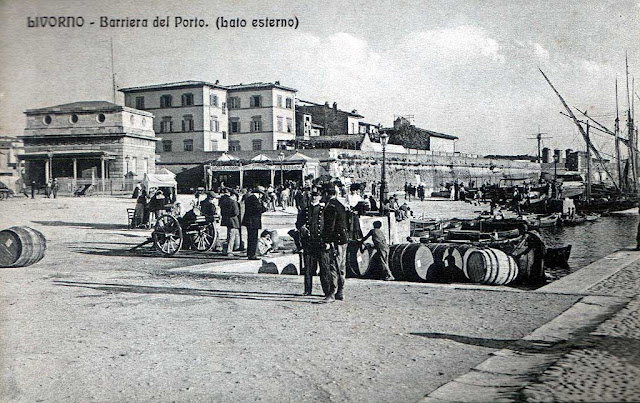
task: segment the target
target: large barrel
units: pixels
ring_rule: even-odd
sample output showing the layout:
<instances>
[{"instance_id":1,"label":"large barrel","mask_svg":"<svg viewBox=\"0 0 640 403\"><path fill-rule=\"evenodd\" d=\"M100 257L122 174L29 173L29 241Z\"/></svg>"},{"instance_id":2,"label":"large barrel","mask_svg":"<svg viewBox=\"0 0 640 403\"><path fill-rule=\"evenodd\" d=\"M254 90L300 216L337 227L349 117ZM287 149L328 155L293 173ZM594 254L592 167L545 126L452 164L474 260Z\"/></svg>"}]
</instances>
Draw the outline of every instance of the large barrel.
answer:
<instances>
[{"instance_id":1,"label":"large barrel","mask_svg":"<svg viewBox=\"0 0 640 403\"><path fill-rule=\"evenodd\" d=\"M353 278L364 278L368 277L370 269L370 258L372 251L372 246L368 244L362 244L356 241L348 243L346 255L347 262L346 267L346 276Z\"/></svg>"},{"instance_id":2,"label":"large barrel","mask_svg":"<svg viewBox=\"0 0 640 403\"><path fill-rule=\"evenodd\" d=\"M25 226L15 226L0 232L0 267L22 267L31 265L41 260L44 256L46 248L46 240L43 234L36 230Z\"/></svg>"},{"instance_id":3,"label":"large barrel","mask_svg":"<svg viewBox=\"0 0 640 403\"><path fill-rule=\"evenodd\" d=\"M425 281L430 282L447 283L454 282L463 282L467 281L463 271L463 256L464 250L460 252L460 246L452 243L431 243L425 245L431 250L434 261L433 265L429 268Z\"/></svg>"},{"instance_id":4,"label":"large barrel","mask_svg":"<svg viewBox=\"0 0 640 403\"><path fill-rule=\"evenodd\" d=\"M463 270L466 277L472 282L495 285L503 285L511 283L518 276L518 266L514 258L499 250L490 248L470 248L463 254Z\"/></svg>"},{"instance_id":5,"label":"large barrel","mask_svg":"<svg viewBox=\"0 0 640 403\"><path fill-rule=\"evenodd\" d=\"M392 273L396 280L413 281L426 281L429 269L433 265L434 261L433 256L429 248L419 243L409 243L405 244L391 245L390 250L389 264Z\"/></svg>"}]
</instances>

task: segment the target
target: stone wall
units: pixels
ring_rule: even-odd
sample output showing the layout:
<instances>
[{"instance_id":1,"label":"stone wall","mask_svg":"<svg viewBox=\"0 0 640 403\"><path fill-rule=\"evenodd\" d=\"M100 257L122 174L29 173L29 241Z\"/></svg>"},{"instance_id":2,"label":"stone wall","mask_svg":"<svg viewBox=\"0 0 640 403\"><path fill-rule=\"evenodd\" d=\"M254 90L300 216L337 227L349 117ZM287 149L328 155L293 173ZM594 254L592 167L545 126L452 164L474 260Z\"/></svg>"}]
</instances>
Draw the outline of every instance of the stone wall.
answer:
<instances>
[{"instance_id":1,"label":"stone wall","mask_svg":"<svg viewBox=\"0 0 640 403\"><path fill-rule=\"evenodd\" d=\"M497 184L505 180L520 179L537 180L540 176L540 164L523 161L495 160L460 154L441 155L436 153L415 155L387 153L386 160L387 183L391 192L403 189L405 182L416 184L423 183L429 191L438 190L446 183L456 181L461 182L468 186L473 181L477 186L484 183ZM330 149L324 163L331 175L346 178L351 178L352 182L370 182L381 180L382 157L381 153L346 150ZM322 160L321 156L313 156Z\"/></svg>"}]
</instances>

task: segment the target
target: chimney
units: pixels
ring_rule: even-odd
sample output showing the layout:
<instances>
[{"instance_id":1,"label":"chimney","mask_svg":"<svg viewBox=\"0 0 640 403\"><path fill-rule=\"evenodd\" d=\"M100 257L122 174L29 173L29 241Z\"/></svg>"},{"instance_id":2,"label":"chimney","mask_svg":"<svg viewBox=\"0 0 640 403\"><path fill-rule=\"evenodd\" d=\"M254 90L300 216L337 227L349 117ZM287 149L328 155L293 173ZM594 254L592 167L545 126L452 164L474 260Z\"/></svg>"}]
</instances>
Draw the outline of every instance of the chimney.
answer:
<instances>
[{"instance_id":1,"label":"chimney","mask_svg":"<svg viewBox=\"0 0 640 403\"><path fill-rule=\"evenodd\" d=\"M358 113L357 109L353 109L351 113L353 114L357 114Z\"/></svg>"},{"instance_id":2,"label":"chimney","mask_svg":"<svg viewBox=\"0 0 640 403\"><path fill-rule=\"evenodd\" d=\"M275 85L280 85L280 81L275 81Z\"/></svg>"},{"instance_id":3,"label":"chimney","mask_svg":"<svg viewBox=\"0 0 640 403\"><path fill-rule=\"evenodd\" d=\"M547 163L551 162L550 159L550 150L548 147L544 147L542 150L542 161L543 163Z\"/></svg>"},{"instance_id":4,"label":"chimney","mask_svg":"<svg viewBox=\"0 0 640 403\"><path fill-rule=\"evenodd\" d=\"M334 101L333 106L334 111L337 111L337 102L335 102Z\"/></svg>"},{"instance_id":5,"label":"chimney","mask_svg":"<svg viewBox=\"0 0 640 403\"><path fill-rule=\"evenodd\" d=\"M216 80L215 83L217 86L219 84L219 80Z\"/></svg>"}]
</instances>

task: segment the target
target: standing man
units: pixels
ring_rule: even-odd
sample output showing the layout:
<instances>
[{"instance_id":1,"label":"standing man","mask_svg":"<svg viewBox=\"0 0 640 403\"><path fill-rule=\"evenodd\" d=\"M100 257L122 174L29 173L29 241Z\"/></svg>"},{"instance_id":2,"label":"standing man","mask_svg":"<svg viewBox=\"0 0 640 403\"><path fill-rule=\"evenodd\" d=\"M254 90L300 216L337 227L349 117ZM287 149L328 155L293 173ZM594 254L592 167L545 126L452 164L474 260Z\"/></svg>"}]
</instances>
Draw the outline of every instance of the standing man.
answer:
<instances>
[{"instance_id":1,"label":"standing man","mask_svg":"<svg viewBox=\"0 0 640 403\"><path fill-rule=\"evenodd\" d=\"M321 285L325 296L330 292L329 272L330 258L322 238L323 227L324 223L323 218L323 214L324 206L320 203L321 197L319 192L315 191L311 193L311 200L309 205L303 209L299 211L296 223L296 227L299 231L303 252L304 270L304 296L312 295L312 280L317 271L319 265Z\"/></svg>"},{"instance_id":2,"label":"standing man","mask_svg":"<svg viewBox=\"0 0 640 403\"><path fill-rule=\"evenodd\" d=\"M36 182L34 181L32 181L31 184L31 199L34 199L35 197L36 186Z\"/></svg>"},{"instance_id":3,"label":"standing man","mask_svg":"<svg viewBox=\"0 0 640 403\"><path fill-rule=\"evenodd\" d=\"M258 233L261 228L261 215L267 210L261 200L265 195L263 186L258 186L245 198L245 209L244 216L241 223L247 228L247 256L249 260L259 260L256 254L257 253Z\"/></svg>"},{"instance_id":4,"label":"standing man","mask_svg":"<svg viewBox=\"0 0 640 403\"><path fill-rule=\"evenodd\" d=\"M382 229L382 221L375 221L373 224L373 229L363 238L359 241L362 243L371 237L377 254L373 255L379 259L381 270L381 279L387 281L395 280L390 270L388 262L389 248L386 238Z\"/></svg>"},{"instance_id":5,"label":"standing man","mask_svg":"<svg viewBox=\"0 0 640 403\"><path fill-rule=\"evenodd\" d=\"M346 274L345 262L347 238L347 219L345 206L337 199L337 193L335 187L327 189L326 193L328 201L324 210L324 214L322 238L325 244L325 249L329 251L331 255L331 261L329 275L326 280L330 282L328 291L325 295L325 302L333 302L336 300L344 300L343 291Z\"/></svg>"},{"instance_id":6,"label":"standing man","mask_svg":"<svg viewBox=\"0 0 640 403\"><path fill-rule=\"evenodd\" d=\"M56 177L55 179L54 177L52 185L52 190L53 198L56 198L59 189L59 185Z\"/></svg>"},{"instance_id":7,"label":"standing man","mask_svg":"<svg viewBox=\"0 0 640 403\"><path fill-rule=\"evenodd\" d=\"M223 255L233 254L234 250L239 248L240 244L240 235L239 231L240 225L240 213L239 204L236 200L236 194L230 195L228 189L224 189L222 197L220 199L219 204L221 216L221 225L227 227L227 244Z\"/></svg>"}]
</instances>

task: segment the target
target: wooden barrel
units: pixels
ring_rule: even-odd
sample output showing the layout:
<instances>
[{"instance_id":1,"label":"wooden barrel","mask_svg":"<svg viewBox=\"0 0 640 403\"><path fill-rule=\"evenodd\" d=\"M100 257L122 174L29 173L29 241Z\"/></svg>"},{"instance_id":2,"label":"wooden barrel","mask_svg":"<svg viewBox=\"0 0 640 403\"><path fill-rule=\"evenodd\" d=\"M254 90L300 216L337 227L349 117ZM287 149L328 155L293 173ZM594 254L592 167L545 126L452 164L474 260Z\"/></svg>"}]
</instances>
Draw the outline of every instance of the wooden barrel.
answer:
<instances>
[{"instance_id":1,"label":"wooden barrel","mask_svg":"<svg viewBox=\"0 0 640 403\"><path fill-rule=\"evenodd\" d=\"M392 273L396 280L407 281L426 281L429 269L434 264L433 256L429 248L419 243L408 243L404 244L392 245L390 249L389 265Z\"/></svg>"},{"instance_id":2,"label":"wooden barrel","mask_svg":"<svg viewBox=\"0 0 640 403\"><path fill-rule=\"evenodd\" d=\"M518 266L514 258L499 250L490 248L470 248L464 253L463 260L463 270L466 277L472 282L495 285L503 285L511 283L518 276Z\"/></svg>"},{"instance_id":3,"label":"wooden barrel","mask_svg":"<svg viewBox=\"0 0 640 403\"><path fill-rule=\"evenodd\" d=\"M44 256L46 248L46 240L43 234L36 230L25 226L15 226L0 232L0 267L22 267L31 265L41 260Z\"/></svg>"},{"instance_id":4,"label":"wooden barrel","mask_svg":"<svg viewBox=\"0 0 640 403\"><path fill-rule=\"evenodd\" d=\"M367 243L363 245L356 241L352 241L347 245L346 258L347 262L346 267L346 276L352 278L365 278L368 276L370 269L370 258L373 247Z\"/></svg>"},{"instance_id":5,"label":"wooden barrel","mask_svg":"<svg viewBox=\"0 0 640 403\"><path fill-rule=\"evenodd\" d=\"M434 262L432 266L428 271L426 281L429 282L447 283L454 282L466 282L467 280L463 271L463 256L464 250L461 254L459 245L448 243L432 243L426 245L431 251L433 256Z\"/></svg>"}]
</instances>

